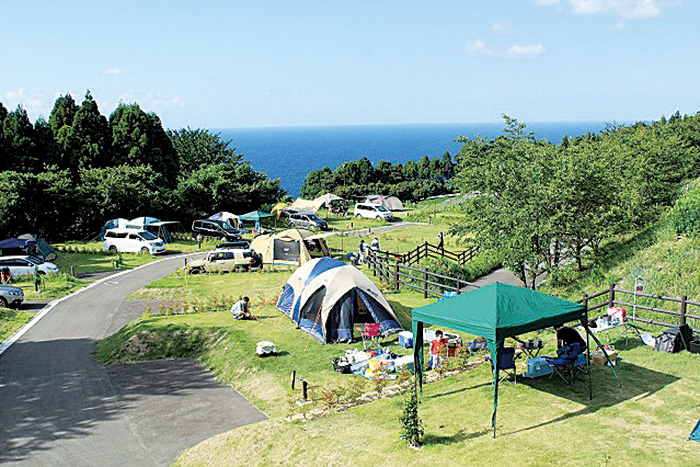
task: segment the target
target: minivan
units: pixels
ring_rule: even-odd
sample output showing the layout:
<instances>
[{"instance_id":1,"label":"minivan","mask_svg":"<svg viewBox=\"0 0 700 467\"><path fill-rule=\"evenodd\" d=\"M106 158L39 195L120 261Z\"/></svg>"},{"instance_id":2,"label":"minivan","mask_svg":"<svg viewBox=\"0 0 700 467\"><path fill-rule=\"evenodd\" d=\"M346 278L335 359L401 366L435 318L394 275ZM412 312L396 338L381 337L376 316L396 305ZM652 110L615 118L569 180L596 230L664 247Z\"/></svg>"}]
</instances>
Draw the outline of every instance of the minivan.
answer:
<instances>
[{"instance_id":1,"label":"minivan","mask_svg":"<svg viewBox=\"0 0 700 467\"><path fill-rule=\"evenodd\" d=\"M206 219L199 220L195 220L192 225L192 234L194 239L199 235L206 237L218 238L224 241L236 241L242 238L240 230L233 229L228 222L218 220Z\"/></svg>"},{"instance_id":2,"label":"minivan","mask_svg":"<svg viewBox=\"0 0 700 467\"><path fill-rule=\"evenodd\" d=\"M294 213L289 216L289 221L294 227L299 228L316 229L325 230L323 231L330 229L327 221L318 217L316 214L310 213Z\"/></svg>"},{"instance_id":3,"label":"minivan","mask_svg":"<svg viewBox=\"0 0 700 467\"><path fill-rule=\"evenodd\" d=\"M354 216L359 217L371 219L383 219L387 220L393 218L393 213L386 208L382 205L377 204L357 203L354 208Z\"/></svg>"},{"instance_id":4,"label":"minivan","mask_svg":"<svg viewBox=\"0 0 700 467\"><path fill-rule=\"evenodd\" d=\"M166 249L164 241L146 230L128 229L109 229L105 232L103 249L106 251L119 252L128 252L150 254L164 253Z\"/></svg>"}]
</instances>

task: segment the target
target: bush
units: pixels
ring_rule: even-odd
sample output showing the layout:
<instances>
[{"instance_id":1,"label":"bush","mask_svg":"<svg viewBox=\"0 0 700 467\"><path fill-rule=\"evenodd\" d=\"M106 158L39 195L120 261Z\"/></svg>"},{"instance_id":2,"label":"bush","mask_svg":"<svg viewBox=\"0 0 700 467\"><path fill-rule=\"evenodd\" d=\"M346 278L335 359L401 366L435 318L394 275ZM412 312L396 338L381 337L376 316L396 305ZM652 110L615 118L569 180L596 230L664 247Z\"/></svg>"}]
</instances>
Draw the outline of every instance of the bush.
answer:
<instances>
[{"instance_id":1,"label":"bush","mask_svg":"<svg viewBox=\"0 0 700 467\"><path fill-rule=\"evenodd\" d=\"M676 201L670 213L670 218L676 233L680 235L696 236L700 236L700 184L687 192Z\"/></svg>"}]
</instances>

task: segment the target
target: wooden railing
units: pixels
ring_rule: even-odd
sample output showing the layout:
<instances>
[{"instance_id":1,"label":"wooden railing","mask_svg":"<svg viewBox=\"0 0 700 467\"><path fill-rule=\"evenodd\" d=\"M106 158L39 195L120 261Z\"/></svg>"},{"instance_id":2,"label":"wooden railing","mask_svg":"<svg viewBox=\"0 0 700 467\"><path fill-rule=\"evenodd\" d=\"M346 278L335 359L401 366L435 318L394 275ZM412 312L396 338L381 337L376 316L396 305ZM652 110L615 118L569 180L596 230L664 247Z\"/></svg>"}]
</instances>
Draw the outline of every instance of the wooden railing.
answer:
<instances>
[{"instance_id":1,"label":"wooden railing","mask_svg":"<svg viewBox=\"0 0 700 467\"><path fill-rule=\"evenodd\" d=\"M419 263L422 259L445 259L456 263L461 266L471 260L479 253L479 246L472 246L460 252L454 252L430 243L425 242L409 252L402 254L382 250L370 249L367 255L372 255L387 260L397 261L402 264L409 266Z\"/></svg>"},{"instance_id":2,"label":"wooden railing","mask_svg":"<svg viewBox=\"0 0 700 467\"><path fill-rule=\"evenodd\" d=\"M586 295L578 302L586 305L589 311L616 306L621 306L627 309L627 317L630 321L669 328L687 324L696 332L700 333L700 302L689 300L687 296L677 297L671 297L621 289L620 290L613 282L608 289L591 295Z\"/></svg>"}]
</instances>

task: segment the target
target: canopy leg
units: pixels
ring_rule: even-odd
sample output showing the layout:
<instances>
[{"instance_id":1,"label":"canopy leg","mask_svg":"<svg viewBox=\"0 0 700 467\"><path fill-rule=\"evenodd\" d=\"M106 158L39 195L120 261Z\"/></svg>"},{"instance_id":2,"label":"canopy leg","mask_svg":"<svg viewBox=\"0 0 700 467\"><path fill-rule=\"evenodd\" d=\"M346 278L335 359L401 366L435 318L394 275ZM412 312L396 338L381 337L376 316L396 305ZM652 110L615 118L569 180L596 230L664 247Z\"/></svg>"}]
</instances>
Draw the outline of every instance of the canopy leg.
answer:
<instances>
[{"instance_id":1,"label":"canopy leg","mask_svg":"<svg viewBox=\"0 0 700 467\"><path fill-rule=\"evenodd\" d=\"M602 344L594 333L589 334L594 340L602 351L605 357L611 368L615 378L618 383L618 384L621 389L622 385L621 382L617 373L615 365L612 362L608 354L604 348L603 344Z\"/></svg>"}]
</instances>

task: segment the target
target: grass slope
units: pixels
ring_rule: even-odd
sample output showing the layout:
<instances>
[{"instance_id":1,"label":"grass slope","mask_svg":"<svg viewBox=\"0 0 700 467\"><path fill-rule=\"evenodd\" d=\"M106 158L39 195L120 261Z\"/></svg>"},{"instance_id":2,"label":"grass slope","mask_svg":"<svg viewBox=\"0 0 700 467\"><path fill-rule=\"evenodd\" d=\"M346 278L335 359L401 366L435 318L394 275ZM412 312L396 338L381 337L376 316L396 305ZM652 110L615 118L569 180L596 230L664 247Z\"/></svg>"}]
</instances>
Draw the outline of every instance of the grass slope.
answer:
<instances>
[{"instance_id":1,"label":"grass slope","mask_svg":"<svg viewBox=\"0 0 700 467\"><path fill-rule=\"evenodd\" d=\"M34 312L12 310L12 309L0 308L0 342L2 342L9 337L30 319L34 316Z\"/></svg>"}]
</instances>

